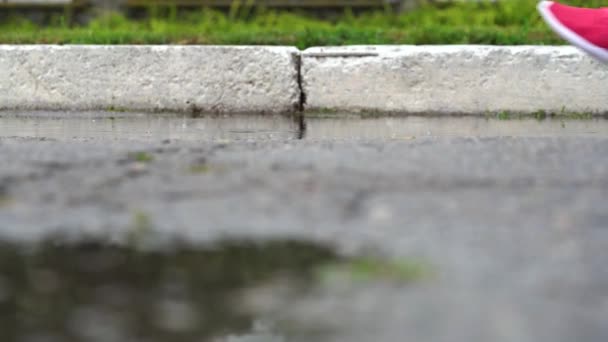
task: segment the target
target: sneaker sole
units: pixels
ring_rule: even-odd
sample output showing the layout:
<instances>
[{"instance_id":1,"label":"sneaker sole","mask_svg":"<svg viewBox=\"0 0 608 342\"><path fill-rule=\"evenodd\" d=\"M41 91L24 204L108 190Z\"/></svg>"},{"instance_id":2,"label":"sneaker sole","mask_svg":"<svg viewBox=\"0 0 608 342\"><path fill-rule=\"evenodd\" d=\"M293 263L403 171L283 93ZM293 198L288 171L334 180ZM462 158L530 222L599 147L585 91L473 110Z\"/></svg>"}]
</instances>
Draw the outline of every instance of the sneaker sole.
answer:
<instances>
[{"instance_id":1,"label":"sneaker sole","mask_svg":"<svg viewBox=\"0 0 608 342\"><path fill-rule=\"evenodd\" d=\"M549 9L553 2L551 1L542 1L536 6L542 17L551 28L561 37L573 45L577 47L603 63L608 63L608 50L599 47L593 44L564 25L557 19Z\"/></svg>"}]
</instances>

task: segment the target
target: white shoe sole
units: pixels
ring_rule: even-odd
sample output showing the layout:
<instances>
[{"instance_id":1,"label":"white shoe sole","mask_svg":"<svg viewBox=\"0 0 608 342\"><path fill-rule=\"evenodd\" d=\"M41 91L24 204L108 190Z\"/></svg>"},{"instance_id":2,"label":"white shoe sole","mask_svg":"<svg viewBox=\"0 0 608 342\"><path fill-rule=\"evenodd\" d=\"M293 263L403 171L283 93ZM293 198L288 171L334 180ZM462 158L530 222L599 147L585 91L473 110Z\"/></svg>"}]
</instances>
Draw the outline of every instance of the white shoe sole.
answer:
<instances>
[{"instance_id":1,"label":"white shoe sole","mask_svg":"<svg viewBox=\"0 0 608 342\"><path fill-rule=\"evenodd\" d=\"M579 35L562 24L553 14L549 9L553 2L551 1L541 1L537 6L537 8L543 18L552 29L561 37L570 43L602 62L608 63L608 50L599 47L591 43Z\"/></svg>"}]
</instances>

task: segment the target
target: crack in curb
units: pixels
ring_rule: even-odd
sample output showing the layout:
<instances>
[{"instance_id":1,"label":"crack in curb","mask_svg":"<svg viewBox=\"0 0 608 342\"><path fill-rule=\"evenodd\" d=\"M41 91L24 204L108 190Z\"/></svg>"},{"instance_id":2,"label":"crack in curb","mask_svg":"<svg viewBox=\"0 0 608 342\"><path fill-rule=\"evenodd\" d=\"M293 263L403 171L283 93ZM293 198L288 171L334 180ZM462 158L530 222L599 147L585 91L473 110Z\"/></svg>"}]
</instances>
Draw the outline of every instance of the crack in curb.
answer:
<instances>
[{"instance_id":1,"label":"crack in curb","mask_svg":"<svg viewBox=\"0 0 608 342\"><path fill-rule=\"evenodd\" d=\"M302 73L304 56L314 58L355 58L378 57L380 53L374 52L355 52L351 51L343 52L307 52L300 50L293 56L294 66L296 69L296 80L299 93L299 100L296 109L296 113L295 113L298 126L297 139L300 140L306 138L307 124L305 112L305 108L307 97L303 84L303 78Z\"/></svg>"},{"instance_id":2,"label":"crack in curb","mask_svg":"<svg viewBox=\"0 0 608 342\"><path fill-rule=\"evenodd\" d=\"M304 113L304 108L306 101L306 95L303 87L302 68L302 52L298 51L294 56L294 65L296 69L296 79L299 95L298 102L296 110L296 118L298 126L297 139L300 140L305 138L306 132L306 121Z\"/></svg>"}]
</instances>

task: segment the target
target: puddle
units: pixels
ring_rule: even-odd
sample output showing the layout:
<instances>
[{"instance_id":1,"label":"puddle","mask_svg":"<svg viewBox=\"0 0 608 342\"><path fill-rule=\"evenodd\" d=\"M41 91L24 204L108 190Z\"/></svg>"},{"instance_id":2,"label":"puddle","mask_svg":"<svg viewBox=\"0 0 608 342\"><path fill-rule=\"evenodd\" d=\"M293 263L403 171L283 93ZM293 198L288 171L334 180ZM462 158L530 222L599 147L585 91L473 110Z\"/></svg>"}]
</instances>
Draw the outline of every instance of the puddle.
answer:
<instances>
[{"instance_id":1,"label":"puddle","mask_svg":"<svg viewBox=\"0 0 608 342\"><path fill-rule=\"evenodd\" d=\"M220 140L224 141L245 140L338 139L411 139L424 136L453 137L457 136L474 137L505 136L523 137L528 136L573 136L608 137L608 120L598 118L588 119L553 119L537 120L532 118L503 120L469 116L455 117L426 117L418 116L371 118L363 118L347 115L343 118L305 118L304 130L296 118L286 115L222 115L194 118L173 114L162 114L95 112L74 113L46 112L18 113L2 112L0 118L0 137L28 137L64 140L80 139L157 141L166 139L177 140Z\"/></svg>"},{"instance_id":2,"label":"puddle","mask_svg":"<svg viewBox=\"0 0 608 342\"><path fill-rule=\"evenodd\" d=\"M173 114L120 113L106 112L70 113L43 112L27 113L6 113L0 113L0 137L25 137L46 138L62 140L83 139L114 140L136 140L151 141L167 139L190 140L280 140L298 139L299 124L295 118L284 115L269 115L207 116L194 118Z\"/></svg>"},{"instance_id":3,"label":"puddle","mask_svg":"<svg viewBox=\"0 0 608 342\"><path fill-rule=\"evenodd\" d=\"M323 279L350 272L357 279L369 277L408 281L418 276L418 269L414 266L389 264L385 262L341 257L329 247L296 240L256 242L252 241L225 241L205 248L184 245L152 251L95 242L63 243L49 240L34 247L0 244L0 320L3 326L0 332L0 341L167 341L283 341L282 332L248 305L243 304L243 294L281 279L290 281L290 297L303 295Z\"/></svg>"},{"instance_id":4,"label":"puddle","mask_svg":"<svg viewBox=\"0 0 608 342\"><path fill-rule=\"evenodd\" d=\"M553 119L537 120L532 118L503 120L464 116L460 117L427 117L412 116L400 118L396 117L374 118L348 118L344 119L322 118L311 118L306 120L307 128L305 138L310 139L410 139L423 136L472 137L511 136L517 137L568 136L577 136L604 137L608 136L608 120L602 119L568 120Z\"/></svg>"}]
</instances>

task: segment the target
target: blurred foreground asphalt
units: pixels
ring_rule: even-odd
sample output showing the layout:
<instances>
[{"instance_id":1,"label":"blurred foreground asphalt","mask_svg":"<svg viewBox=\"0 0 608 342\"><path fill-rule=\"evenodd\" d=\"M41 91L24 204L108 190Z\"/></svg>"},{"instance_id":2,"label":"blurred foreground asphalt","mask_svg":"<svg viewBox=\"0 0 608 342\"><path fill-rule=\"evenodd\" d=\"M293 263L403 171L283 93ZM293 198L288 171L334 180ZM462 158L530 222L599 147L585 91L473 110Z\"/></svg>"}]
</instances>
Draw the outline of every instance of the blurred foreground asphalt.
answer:
<instances>
[{"instance_id":1,"label":"blurred foreground asphalt","mask_svg":"<svg viewBox=\"0 0 608 342\"><path fill-rule=\"evenodd\" d=\"M0 238L10 241L31 241L57 231L70 236L99 236L122 242L128 232L144 222L159 240L174 235L200 243L228 237L280 238L292 237L329 243L342 253L370 250L392 259L415 258L430 264L436 277L407 287L382 284L350 288L347 292L320 291L314 297L298 298L283 309L286 315L333 325L338 333L326 339L340 341L608 341L608 173L608 135L605 130L591 134L541 134L542 130L520 136L433 135L433 125L420 129L431 133L423 135L397 134L362 139L321 137L299 140L290 120L278 128L257 128L264 136L205 138L191 134L182 139L178 133L130 134L119 135L58 133L44 130L58 121L38 119L26 129L4 118L0 141ZM239 128L235 134L252 132Z\"/></svg>"}]
</instances>

